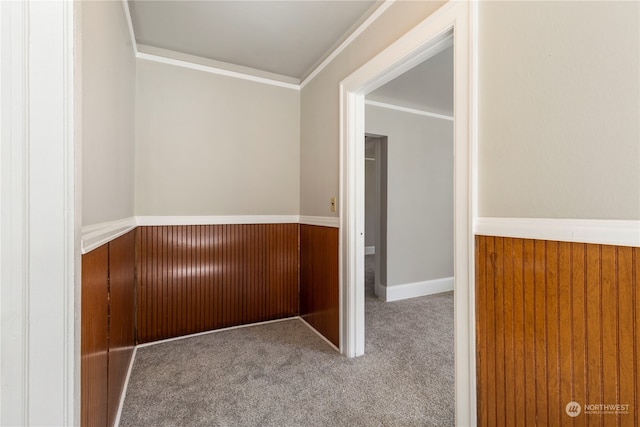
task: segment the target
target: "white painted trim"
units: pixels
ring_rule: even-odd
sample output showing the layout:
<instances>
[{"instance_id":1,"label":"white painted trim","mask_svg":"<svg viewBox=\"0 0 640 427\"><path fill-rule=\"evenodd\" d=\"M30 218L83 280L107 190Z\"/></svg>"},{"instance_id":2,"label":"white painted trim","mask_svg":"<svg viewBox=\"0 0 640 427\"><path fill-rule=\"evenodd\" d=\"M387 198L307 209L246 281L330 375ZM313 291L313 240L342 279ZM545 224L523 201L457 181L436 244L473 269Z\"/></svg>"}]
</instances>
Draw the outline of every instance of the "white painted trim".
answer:
<instances>
[{"instance_id":1,"label":"white painted trim","mask_svg":"<svg viewBox=\"0 0 640 427\"><path fill-rule=\"evenodd\" d=\"M251 69L233 64L210 60L180 53L171 54L169 50L161 49L150 46L137 45L129 8L126 0L122 0L131 39L136 58L172 65L235 78L297 90L301 89L316 76L379 17L393 4L396 0L386 0L332 52L299 84L293 83L297 79L287 76L277 75L256 69ZM162 55L145 52L143 50L159 52L163 51ZM215 63L217 65L206 65L202 62ZM273 75L273 77L264 77L265 74ZM176 56L186 58L179 60Z\"/></svg>"},{"instance_id":2,"label":"white painted trim","mask_svg":"<svg viewBox=\"0 0 640 427\"><path fill-rule=\"evenodd\" d=\"M287 215L229 215L225 216L142 216L132 217L120 220L106 222L82 227L81 247L84 254L125 234L138 226L163 226L198 225L251 224L285 224L296 223L329 227L339 227L339 218L331 217Z\"/></svg>"},{"instance_id":3,"label":"white painted trim","mask_svg":"<svg viewBox=\"0 0 640 427\"><path fill-rule=\"evenodd\" d=\"M375 246L366 246L365 249L365 255L374 255L375 253Z\"/></svg>"},{"instance_id":4,"label":"white painted trim","mask_svg":"<svg viewBox=\"0 0 640 427\"><path fill-rule=\"evenodd\" d=\"M139 216L135 218L138 226L159 226L182 225L212 225L235 224L269 224L296 223L300 220L298 215L229 215L225 216Z\"/></svg>"},{"instance_id":5,"label":"white painted trim","mask_svg":"<svg viewBox=\"0 0 640 427\"><path fill-rule=\"evenodd\" d=\"M477 2L450 1L340 83L340 149L341 227L339 255L341 351L348 357L354 357L364 353L364 270L362 254L364 250L364 140L364 96L433 55L433 49L454 33L454 172L454 266L455 288L454 298L455 316L455 419L457 425L476 425L476 401L474 307L474 261L473 222L476 209L476 190L477 92L477 59L475 51L476 43Z\"/></svg>"},{"instance_id":6,"label":"white painted trim","mask_svg":"<svg viewBox=\"0 0 640 427\"><path fill-rule=\"evenodd\" d=\"M138 52L135 58L191 69L213 74L246 80L294 90L300 90L300 86L296 84L288 83L276 80L247 74L220 68L199 64L187 61L181 60L140 52Z\"/></svg>"},{"instance_id":7,"label":"white painted trim","mask_svg":"<svg viewBox=\"0 0 640 427\"><path fill-rule=\"evenodd\" d=\"M82 238L81 240L82 254L85 254L127 233L132 230L138 225L135 217L131 217L125 219L106 222L88 226L82 227Z\"/></svg>"},{"instance_id":8,"label":"white painted trim","mask_svg":"<svg viewBox=\"0 0 640 427\"><path fill-rule=\"evenodd\" d=\"M385 287L385 294L383 299L388 302L430 295L454 290L454 277L447 277L449 278L444 278L418 282L403 284Z\"/></svg>"},{"instance_id":9,"label":"white painted trim","mask_svg":"<svg viewBox=\"0 0 640 427\"><path fill-rule=\"evenodd\" d=\"M236 72L244 75L267 79L292 84L298 87L300 80L296 78L248 67L202 57L171 50L142 44L138 44L138 52L195 64L211 67L216 69L225 70L232 72Z\"/></svg>"},{"instance_id":10,"label":"white painted trim","mask_svg":"<svg viewBox=\"0 0 640 427\"><path fill-rule=\"evenodd\" d=\"M0 425L79 425L79 325L77 293L80 281L76 271L79 250L75 234L77 223L75 198L76 192L75 146L74 25L74 4L70 2L0 2L0 212L0 252L0 378Z\"/></svg>"},{"instance_id":11,"label":"white painted trim","mask_svg":"<svg viewBox=\"0 0 640 427\"><path fill-rule=\"evenodd\" d=\"M394 3L396 0L385 0L383 4L372 14L348 37L316 68L305 78L300 85L300 89L304 88L315 77L329 64L348 46Z\"/></svg>"},{"instance_id":12,"label":"white painted trim","mask_svg":"<svg viewBox=\"0 0 640 427\"><path fill-rule=\"evenodd\" d=\"M22 2L0 2L0 120L0 210L0 315L0 377L1 381L0 400L0 425L26 425L28 417L28 371L29 367L28 352L28 289L29 285L28 234L29 205L27 200L28 180L27 157L28 152L27 131L27 105L28 75L26 51L28 45L27 16L27 4Z\"/></svg>"},{"instance_id":13,"label":"white painted trim","mask_svg":"<svg viewBox=\"0 0 640 427\"><path fill-rule=\"evenodd\" d=\"M299 316L297 318L304 324L313 332L325 342L332 348L339 353L340 353L340 349L337 347L323 335L307 322L303 317Z\"/></svg>"},{"instance_id":14,"label":"white painted trim","mask_svg":"<svg viewBox=\"0 0 640 427\"><path fill-rule=\"evenodd\" d=\"M122 0L123 7L130 37L130 39L134 53L137 57L138 51L137 45L131 17L130 12L128 5L128 0Z\"/></svg>"},{"instance_id":15,"label":"white painted trim","mask_svg":"<svg viewBox=\"0 0 640 427\"><path fill-rule=\"evenodd\" d=\"M280 322L297 319L300 317L298 315L290 317L266 321L254 323L240 325L224 328L207 331L186 335L176 337L137 345L137 348L141 348L180 340L206 335L222 332L256 326Z\"/></svg>"},{"instance_id":16,"label":"white painted trim","mask_svg":"<svg viewBox=\"0 0 640 427\"><path fill-rule=\"evenodd\" d=\"M397 105L380 102L366 99L364 104L368 105L407 113L425 116L433 118L446 120L453 121L453 116L450 116L412 108L405 107Z\"/></svg>"},{"instance_id":17,"label":"white painted trim","mask_svg":"<svg viewBox=\"0 0 640 427\"><path fill-rule=\"evenodd\" d=\"M339 228L340 224L340 218L336 217L309 216L299 216L299 223L305 225L310 225Z\"/></svg>"},{"instance_id":18,"label":"white painted trim","mask_svg":"<svg viewBox=\"0 0 640 427\"><path fill-rule=\"evenodd\" d=\"M481 235L533 239L613 245L640 247L640 220L613 220L579 219L527 218L501 218L481 217L476 220L474 228L474 234Z\"/></svg>"},{"instance_id":19,"label":"white painted trim","mask_svg":"<svg viewBox=\"0 0 640 427\"><path fill-rule=\"evenodd\" d=\"M120 426L120 422L128 387L129 383L137 352L137 346L134 346L127 372L124 384L122 389L115 421L113 426Z\"/></svg>"}]
</instances>

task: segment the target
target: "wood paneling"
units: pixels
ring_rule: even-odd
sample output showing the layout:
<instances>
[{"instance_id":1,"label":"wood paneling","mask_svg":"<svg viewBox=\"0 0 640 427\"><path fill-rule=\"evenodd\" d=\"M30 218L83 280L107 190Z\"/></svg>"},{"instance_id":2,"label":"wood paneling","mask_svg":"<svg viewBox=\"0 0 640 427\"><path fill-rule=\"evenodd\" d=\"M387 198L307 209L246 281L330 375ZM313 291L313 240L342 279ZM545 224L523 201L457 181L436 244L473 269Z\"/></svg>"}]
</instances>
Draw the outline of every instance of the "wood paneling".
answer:
<instances>
[{"instance_id":1,"label":"wood paneling","mask_svg":"<svg viewBox=\"0 0 640 427\"><path fill-rule=\"evenodd\" d=\"M134 318L135 306L135 232L131 231L109 243L109 337L108 360L108 426L114 426L121 395L124 391L124 385L135 342L134 338L135 324Z\"/></svg>"},{"instance_id":2,"label":"wood paneling","mask_svg":"<svg viewBox=\"0 0 640 427\"><path fill-rule=\"evenodd\" d=\"M572 425L639 426L640 385L640 248L494 237L476 236L476 326L477 348L478 424L482 426L521 425ZM589 405L616 405L629 405L627 413L605 413ZM572 400L582 405L582 413L573 419L566 414L565 407Z\"/></svg>"},{"instance_id":3,"label":"wood paneling","mask_svg":"<svg viewBox=\"0 0 640 427\"><path fill-rule=\"evenodd\" d=\"M307 225L300 224L300 313L305 320L335 345L339 347L339 313L338 228Z\"/></svg>"},{"instance_id":4,"label":"wood paneling","mask_svg":"<svg viewBox=\"0 0 640 427\"><path fill-rule=\"evenodd\" d=\"M156 226L138 227L136 243L137 294L137 343L143 343L220 328L298 315L299 263L298 224L254 224L248 225Z\"/></svg>"},{"instance_id":5,"label":"wood paneling","mask_svg":"<svg viewBox=\"0 0 640 427\"><path fill-rule=\"evenodd\" d=\"M108 414L107 410L108 404L107 388L108 376L108 266L109 256L108 245L104 245L82 256L82 285L81 308L81 426L106 426Z\"/></svg>"}]
</instances>

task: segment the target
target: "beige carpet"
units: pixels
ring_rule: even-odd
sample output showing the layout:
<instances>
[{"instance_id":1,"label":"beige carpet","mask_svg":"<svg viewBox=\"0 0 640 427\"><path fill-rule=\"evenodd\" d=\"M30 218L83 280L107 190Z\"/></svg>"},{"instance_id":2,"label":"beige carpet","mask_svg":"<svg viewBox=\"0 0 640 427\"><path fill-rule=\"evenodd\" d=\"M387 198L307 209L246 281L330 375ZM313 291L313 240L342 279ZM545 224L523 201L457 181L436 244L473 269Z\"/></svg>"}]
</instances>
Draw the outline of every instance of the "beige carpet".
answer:
<instances>
[{"instance_id":1,"label":"beige carpet","mask_svg":"<svg viewBox=\"0 0 640 427\"><path fill-rule=\"evenodd\" d=\"M296 319L209 334L138 349L121 418L121 426L446 426L454 424L453 311L453 292L388 303L378 300L373 294L372 256L367 256L366 355L355 359L348 359L338 354L301 321Z\"/></svg>"}]
</instances>

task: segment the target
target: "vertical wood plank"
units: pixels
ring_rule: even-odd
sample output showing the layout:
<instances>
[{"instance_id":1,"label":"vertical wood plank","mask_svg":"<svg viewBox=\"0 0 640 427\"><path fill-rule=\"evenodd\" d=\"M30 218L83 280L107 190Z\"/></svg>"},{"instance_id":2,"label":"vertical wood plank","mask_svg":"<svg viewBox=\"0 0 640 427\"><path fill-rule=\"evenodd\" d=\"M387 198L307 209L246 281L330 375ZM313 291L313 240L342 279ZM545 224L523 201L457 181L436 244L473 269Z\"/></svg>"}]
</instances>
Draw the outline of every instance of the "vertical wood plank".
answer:
<instances>
[{"instance_id":1,"label":"vertical wood plank","mask_svg":"<svg viewBox=\"0 0 640 427\"><path fill-rule=\"evenodd\" d=\"M108 426L114 425L119 406L121 395L125 392L124 387L130 361L133 354L133 349L135 342L134 336L135 286L135 231L130 232L108 243L109 257L109 316L108 381Z\"/></svg>"},{"instance_id":2,"label":"vertical wood plank","mask_svg":"<svg viewBox=\"0 0 640 427\"><path fill-rule=\"evenodd\" d=\"M525 340L526 332L525 306L524 271L524 243L522 239L513 239L513 263L514 303L514 348L515 356L513 388L516 401L515 407L517 416L516 415L515 425L524 426L527 418L523 415L527 413L526 391L526 380L525 376L526 370L525 364L526 352Z\"/></svg>"},{"instance_id":3,"label":"vertical wood plank","mask_svg":"<svg viewBox=\"0 0 640 427\"><path fill-rule=\"evenodd\" d=\"M634 314L634 347L633 351L635 356L634 359L634 367L635 377L634 381L635 397L635 401L631 407L634 414L635 426L640 425L640 248L634 248L633 253L633 268L632 272L633 290L634 297L633 298L634 304L633 308Z\"/></svg>"},{"instance_id":4,"label":"vertical wood plank","mask_svg":"<svg viewBox=\"0 0 640 427\"><path fill-rule=\"evenodd\" d=\"M514 327L515 323L514 314L514 292L515 286L513 274L513 238L504 238L502 252L502 274L504 325L504 375L505 379L504 383L505 397L505 425L516 425L516 418L520 418L514 409L516 408L514 391L515 387L514 381L515 377L515 335Z\"/></svg>"},{"instance_id":5,"label":"vertical wood plank","mask_svg":"<svg viewBox=\"0 0 640 427\"><path fill-rule=\"evenodd\" d=\"M489 396L493 396L487 409L487 413L488 425L497 425L497 410L498 400L496 382L497 382L496 369L497 362L496 345L496 303L495 298L496 292L495 283L497 256L495 250L495 237L489 237L486 242L486 246L489 263L487 267L487 296L486 300L487 332L488 365L487 368L487 392Z\"/></svg>"},{"instance_id":6,"label":"vertical wood plank","mask_svg":"<svg viewBox=\"0 0 640 427\"><path fill-rule=\"evenodd\" d=\"M572 243L571 248L572 252L571 257L571 275L572 321L571 326L573 334L572 348L573 352L572 365L573 382L573 401L578 402L587 403L587 397L588 380L587 369L588 364L587 355L587 279L586 275L587 265L587 259L586 244ZM586 426L586 416L572 419L575 426Z\"/></svg>"},{"instance_id":7,"label":"vertical wood plank","mask_svg":"<svg viewBox=\"0 0 640 427\"><path fill-rule=\"evenodd\" d=\"M536 385L535 391L537 420L542 424L549 425L548 402L547 385L548 381L547 370L547 355L546 347L547 343L546 314L547 307L546 288L546 266L545 262L546 256L546 241L535 240L534 245L534 299L534 337L535 369L536 373L535 377Z\"/></svg>"},{"instance_id":8,"label":"vertical wood plank","mask_svg":"<svg viewBox=\"0 0 640 427\"><path fill-rule=\"evenodd\" d=\"M494 272L493 274L494 288L495 338L496 360L495 366L496 402L496 425L505 425L506 408L506 404L505 355L505 317L504 278L504 238L494 238L494 246L495 260L492 267Z\"/></svg>"},{"instance_id":9,"label":"vertical wood plank","mask_svg":"<svg viewBox=\"0 0 640 427\"><path fill-rule=\"evenodd\" d=\"M573 419L566 414L565 407L570 402L575 401L573 385L573 333L572 279L571 271L572 263L571 243L559 242L557 265L558 270L557 285L557 298L556 311L558 347L558 358L559 376L558 381L559 412L558 425L573 424Z\"/></svg>"},{"instance_id":10,"label":"vertical wood plank","mask_svg":"<svg viewBox=\"0 0 640 427\"><path fill-rule=\"evenodd\" d=\"M476 327L477 379L478 413L477 417L478 421L478 425L488 425L487 410L487 402L489 398L487 391L487 344L486 346L488 332L486 314L486 300L487 296L486 283L486 238L483 236L476 236L476 250L475 254L476 260Z\"/></svg>"},{"instance_id":11,"label":"vertical wood plank","mask_svg":"<svg viewBox=\"0 0 640 427\"><path fill-rule=\"evenodd\" d=\"M108 288L108 268L109 256L108 245L103 245L82 256L81 337L81 425L86 427L101 426L106 426L108 417Z\"/></svg>"},{"instance_id":12,"label":"vertical wood plank","mask_svg":"<svg viewBox=\"0 0 640 427\"><path fill-rule=\"evenodd\" d=\"M525 376L526 421L526 425L534 425L537 418L536 383L536 364L535 341L535 293L534 270L534 241L526 239L524 242L524 247L522 263L524 272L523 280L524 286L524 301L525 361Z\"/></svg>"},{"instance_id":13,"label":"vertical wood plank","mask_svg":"<svg viewBox=\"0 0 640 427\"><path fill-rule=\"evenodd\" d=\"M617 252L615 246L601 245L601 291L602 325L601 343L602 353L602 369L601 373L602 391L602 399L605 404L619 404L618 363L618 310L617 261ZM602 416L605 426L616 426L620 416L616 415Z\"/></svg>"},{"instance_id":14,"label":"vertical wood plank","mask_svg":"<svg viewBox=\"0 0 640 427\"><path fill-rule=\"evenodd\" d=\"M558 307L559 285L558 281L559 269L559 263L558 242L546 242L546 252L544 261L545 265L546 305L546 349L544 350L546 354L547 378L546 386L547 392L547 401L548 421L550 426L560 422L560 411L564 412L564 407L560 401L560 376L559 371L561 364L558 338L559 330L558 320L559 316Z\"/></svg>"},{"instance_id":15,"label":"vertical wood plank","mask_svg":"<svg viewBox=\"0 0 640 427\"><path fill-rule=\"evenodd\" d=\"M600 245L587 245L586 249L587 255L586 271L587 282L586 297L587 301L586 312L587 325L586 332L587 340L586 344L587 362L586 370L587 378L587 390L585 403L590 404L604 404L602 396L602 372L601 368L602 354L601 341L602 327L601 265ZM596 415L586 415L587 421L587 425L595 425L600 423L600 417Z\"/></svg>"}]
</instances>

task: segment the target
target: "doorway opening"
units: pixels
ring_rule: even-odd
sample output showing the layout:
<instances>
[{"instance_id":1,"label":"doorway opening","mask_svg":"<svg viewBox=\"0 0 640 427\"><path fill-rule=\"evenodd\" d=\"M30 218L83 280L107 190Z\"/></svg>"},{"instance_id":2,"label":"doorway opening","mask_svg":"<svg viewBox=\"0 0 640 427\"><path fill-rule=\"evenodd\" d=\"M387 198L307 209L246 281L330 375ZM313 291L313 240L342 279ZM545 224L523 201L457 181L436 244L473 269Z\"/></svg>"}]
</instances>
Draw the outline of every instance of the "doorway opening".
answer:
<instances>
[{"instance_id":1,"label":"doorway opening","mask_svg":"<svg viewBox=\"0 0 640 427\"><path fill-rule=\"evenodd\" d=\"M476 403L475 394L474 279L473 258L474 252L472 225L477 212L475 198L476 174L476 68L474 31L477 14L477 2L450 2L340 83L341 123L340 283L341 326L340 349L348 358L364 354L364 258L364 173L365 95L378 88L434 55L440 44L453 37L454 61L454 192L453 196L454 214L454 292L455 412L456 424L467 425L474 424Z\"/></svg>"},{"instance_id":2,"label":"doorway opening","mask_svg":"<svg viewBox=\"0 0 640 427\"><path fill-rule=\"evenodd\" d=\"M366 133L365 138L365 185L365 276L370 273L374 276L371 279L374 296L386 300L385 288L386 280L387 238L387 152L388 136ZM371 266L371 259L373 259L373 266Z\"/></svg>"},{"instance_id":3,"label":"doorway opening","mask_svg":"<svg viewBox=\"0 0 640 427\"><path fill-rule=\"evenodd\" d=\"M375 258L375 294L384 301L394 301L445 292L453 291L453 36L436 46L441 50L426 60L366 96L364 180L365 194L365 268Z\"/></svg>"}]
</instances>

